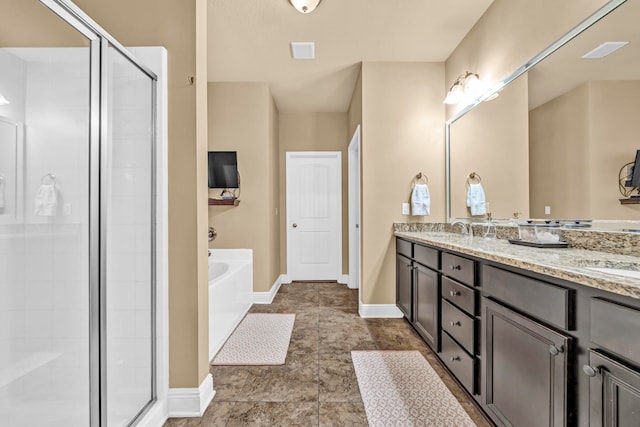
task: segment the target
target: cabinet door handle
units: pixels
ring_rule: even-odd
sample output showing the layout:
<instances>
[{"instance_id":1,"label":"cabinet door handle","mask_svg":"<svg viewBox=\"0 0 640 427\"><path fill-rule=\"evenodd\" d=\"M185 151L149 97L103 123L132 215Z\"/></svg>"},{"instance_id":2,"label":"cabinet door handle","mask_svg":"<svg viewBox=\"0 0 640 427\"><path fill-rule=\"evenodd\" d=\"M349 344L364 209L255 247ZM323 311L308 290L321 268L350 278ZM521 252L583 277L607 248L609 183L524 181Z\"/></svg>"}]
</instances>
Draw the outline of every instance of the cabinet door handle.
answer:
<instances>
[{"instance_id":1,"label":"cabinet door handle","mask_svg":"<svg viewBox=\"0 0 640 427\"><path fill-rule=\"evenodd\" d=\"M406 267L412 269L413 269L413 266L411 264L407 264Z\"/></svg>"},{"instance_id":2,"label":"cabinet door handle","mask_svg":"<svg viewBox=\"0 0 640 427\"><path fill-rule=\"evenodd\" d=\"M451 265L449 266L451 270L461 270L461 265Z\"/></svg>"},{"instance_id":3,"label":"cabinet door handle","mask_svg":"<svg viewBox=\"0 0 640 427\"><path fill-rule=\"evenodd\" d=\"M451 362L460 361L460 357L458 356L451 356L449 359Z\"/></svg>"},{"instance_id":4,"label":"cabinet door handle","mask_svg":"<svg viewBox=\"0 0 640 427\"><path fill-rule=\"evenodd\" d=\"M593 367L589 365L583 365L583 371L586 375L590 377L594 377L599 373L599 369L597 367Z\"/></svg>"},{"instance_id":5,"label":"cabinet door handle","mask_svg":"<svg viewBox=\"0 0 640 427\"><path fill-rule=\"evenodd\" d=\"M563 352L564 350L562 346L558 347L554 345L551 345L549 350L552 355L558 355L558 354Z\"/></svg>"},{"instance_id":6,"label":"cabinet door handle","mask_svg":"<svg viewBox=\"0 0 640 427\"><path fill-rule=\"evenodd\" d=\"M456 291L452 291L454 290L450 291L450 293L449 293L451 297L455 297L460 295L460 292Z\"/></svg>"},{"instance_id":7,"label":"cabinet door handle","mask_svg":"<svg viewBox=\"0 0 640 427\"><path fill-rule=\"evenodd\" d=\"M450 324L452 327L461 326L461 322L459 321L451 321Z\"/></svg>"}]
</instances>

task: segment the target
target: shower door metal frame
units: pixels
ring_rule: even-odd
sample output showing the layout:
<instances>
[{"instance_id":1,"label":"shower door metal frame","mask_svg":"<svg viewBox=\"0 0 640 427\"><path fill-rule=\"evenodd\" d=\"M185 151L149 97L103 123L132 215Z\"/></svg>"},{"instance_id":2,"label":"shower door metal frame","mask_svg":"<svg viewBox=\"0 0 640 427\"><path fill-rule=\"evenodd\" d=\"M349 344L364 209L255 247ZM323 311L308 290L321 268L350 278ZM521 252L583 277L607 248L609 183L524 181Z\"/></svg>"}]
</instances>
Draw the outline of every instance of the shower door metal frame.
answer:
<instances>
[{"instance_id":1,"label":"shower door metal frame","mask_svg":"<svg viewBox=\"0 0 640 427\"><path fill-rule=\"evenodd\" d=\"M108 86L107 59L109 47L114 48L151 79L151 160L151 276L151 398L147 403L131 421L129 425L135 425L157 400L157 303L156 247L157 199L156 193L157 93L157 76L114 38L80 9L69 0L39 0L48 8L90 41L90 73L89 198L89 307L90 427L107 426L106 313L106 240L102 238L106 225L106 197L102 190L106 184L106 168L101 167L106 158L108 119Z\"/></svg>"}]
</instances>

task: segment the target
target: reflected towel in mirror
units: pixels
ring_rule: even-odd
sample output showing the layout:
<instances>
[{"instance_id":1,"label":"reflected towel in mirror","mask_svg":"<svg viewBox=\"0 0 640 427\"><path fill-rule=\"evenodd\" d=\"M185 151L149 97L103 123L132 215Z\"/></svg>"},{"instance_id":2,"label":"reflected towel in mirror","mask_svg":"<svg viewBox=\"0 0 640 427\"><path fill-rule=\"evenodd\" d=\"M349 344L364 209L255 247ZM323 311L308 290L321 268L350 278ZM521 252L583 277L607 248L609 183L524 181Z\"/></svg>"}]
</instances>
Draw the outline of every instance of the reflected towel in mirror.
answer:
<instances>
[{"instance_id":1,"label":"reflected towel in mirror","mask_svg":"<svg viewBox=\"0 0 640 427\"><path fill-rule=\"evenodd\" d=\"M467 197L467 205L471 211L471 215L483 215L487 213L486 204L485 194L482 186L480 183L476 184L470 184L469 185Z\"/></svg>"},{"instance_id":2,"label":"reflected towel in mirror","mask_svg":"<svg viewBox=\"0 0 640 427\"><path fill-rule=\"evenodd\" d=\"M413 189L411 199L411 211L413 216L422 215L430 215L430 196L427 184L416 184Z\"/></svg>"}]
</instances>

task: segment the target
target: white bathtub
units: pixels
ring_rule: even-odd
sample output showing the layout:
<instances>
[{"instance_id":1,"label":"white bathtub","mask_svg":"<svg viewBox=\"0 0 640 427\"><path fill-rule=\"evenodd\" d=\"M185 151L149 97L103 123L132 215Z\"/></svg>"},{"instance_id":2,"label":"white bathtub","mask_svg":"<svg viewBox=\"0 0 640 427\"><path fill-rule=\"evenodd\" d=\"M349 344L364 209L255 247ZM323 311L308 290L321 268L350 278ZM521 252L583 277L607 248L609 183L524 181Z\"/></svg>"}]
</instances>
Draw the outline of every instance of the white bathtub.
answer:
<instances>
[{"instance_id":1,"label":"white bathtub","mask_svg":"<svg viewBox=\"0 0 640 427\"><path fill-rule=\"evenodd\" d=\"M211 361L252 305L253 295L253 283L252 250L248 249L210 249L209 264L209 357Z\"/></svg>"}]
</instances>

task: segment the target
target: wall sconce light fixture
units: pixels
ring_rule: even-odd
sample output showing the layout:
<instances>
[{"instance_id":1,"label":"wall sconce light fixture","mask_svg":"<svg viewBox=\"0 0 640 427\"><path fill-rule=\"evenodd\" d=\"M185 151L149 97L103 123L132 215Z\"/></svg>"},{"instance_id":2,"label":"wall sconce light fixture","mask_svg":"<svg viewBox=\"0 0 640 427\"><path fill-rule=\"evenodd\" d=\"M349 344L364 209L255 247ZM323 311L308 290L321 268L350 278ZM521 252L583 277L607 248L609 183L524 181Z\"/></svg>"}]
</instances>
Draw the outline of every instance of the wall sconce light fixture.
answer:
<instances>
[{"instance_id":1,"label":"wall sconce light fixture","mask_svg":"<svg viewBox=\"0 0 640 427\"><path fill-rule=\"evenodd\" d=\"M5 105L11 104L10 103L0 92L0 106Z\"/></svg>"},{"instance_id":2,"label":"wall sconce light fixture","mask_svg":"<svg viewBox=\"0 0 640 427\"><path fill-rule=\"evenodd\" d=\"M478 74L467 71L458 77L450 89L444 101L445 104L454 105L471 102L481 95L486 89L486 84L482 81L480 79Z\"/></svg>"},{"instance_id":3,"label":"wall sconce light fixture","mask_svg":"<svg viewBox=\"0 0 640 427\"><path fill-rule=\"evenodd\" d=\"M306 14L313 12L322 0L288 0L296 10L301 13Z\"/></svg>"}]
</instances>

